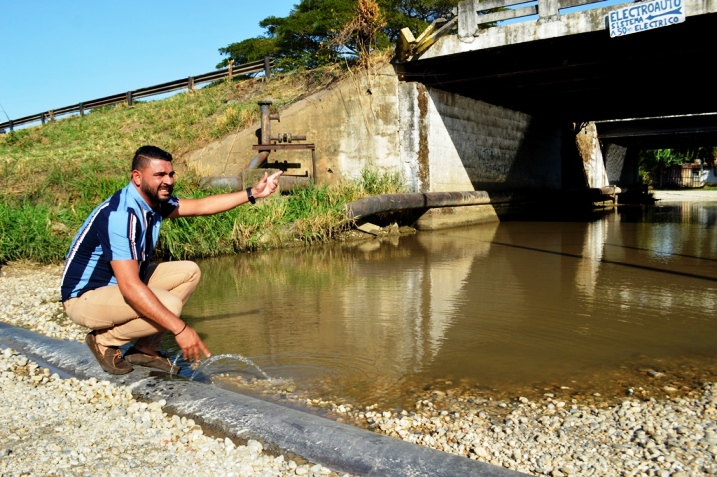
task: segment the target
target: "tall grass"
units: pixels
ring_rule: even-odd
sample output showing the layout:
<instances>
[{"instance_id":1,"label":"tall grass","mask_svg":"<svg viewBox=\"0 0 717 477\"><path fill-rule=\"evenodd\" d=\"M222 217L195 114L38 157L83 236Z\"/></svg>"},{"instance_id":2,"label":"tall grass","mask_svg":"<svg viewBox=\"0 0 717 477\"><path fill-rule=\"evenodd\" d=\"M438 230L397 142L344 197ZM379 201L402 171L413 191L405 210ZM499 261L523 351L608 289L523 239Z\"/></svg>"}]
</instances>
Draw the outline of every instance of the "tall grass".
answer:
<instances>
[{"instance_id":1,"label":"tall grass","mask_svg":"<svg viewBox=\"0 0 717 477\"><path fill-rule=\"evenodd\" d=\"M351 225L344 211L344 205L366 195L367 183L362 179L331 187L313 185L282 196L271 197L260 201L254 206L242 206L218 215L168 220L163 223L155 257L166 259L186 259L224 255L267 248L316 243L330 240ZM17 260L28 260L43 263L53 263L63 260L74 235L92 208L86 201L77 207L63 208L34 205L27 202L11 204L0 202L0 263ZM221 191L177 187L179 197L197 198ZM367 188L379 193L375 183ZM382 178L380 183L396 183Z\"/></svg>"},{"instance_id":2,"label":"tall grass","mask_svg":"<svg viewBox=\"0 0 717 477\"><path fill-rule=\"evenodd\" d=\"M94 207L128 183L129 162L136 148L144 144L154 144L172 152L180 179L176 191L178 197L201 197L214 192L200 189L198 178L184 166L180 157L227 134L248 126L258 120L257 100L271 95L277 108L288 104L315 90L323 89L341 74L330 68L324 71L275 77L267 84L258 79L238 82L223 82L189 93L178 94L164 100L138 103L132 107L121 105L96 109L82 117L72 117L38 127L24 129L0 136L0 263L22 259L46 263L62 261L76 231ZM344 215L344 204L366 195L393 192L401 186L398 176L366 170L360 180L333 187L314 186L280 197L273 197L251 207L240 207L216 216L167 221L163 226L157 251L158 257L180 259L214 256L264 248L329 240L349 225Z\"/></svg>"},{"instance_id":3,"label":"tall grass","mask_svg":"<svg viewBox=\"0 0 717 477\"><path fill-rule=\"evenodd\" d=\"M257 206L235 208L221 215L173 220L163 226L158 252L163 257L180 259L215 256L260 249L328 241L333 239L339 233L350 227L351 223L345 214L345 205L366 195L400 192L405 190L399 175L366 168L358 181L345 181L337 186L314 185L294 190L289 194L260 201ZM219 191L208 191L195 188L192 196L199 197Z\"/></svg>"},{"instance_id":4,"label":"tall grass","mask_svg":"<svg viewBox=\"0 0 717 477\"><path fill-rule=\"evenodd\" d=\"M28 205L22 208L16 208L0 203L0 263L16 260L31 260L42 263L58 262L65 256L69 243L68 228L64 223L53 220L57 218L46 206L36 206Z\"/></svg>"}]
</instances>

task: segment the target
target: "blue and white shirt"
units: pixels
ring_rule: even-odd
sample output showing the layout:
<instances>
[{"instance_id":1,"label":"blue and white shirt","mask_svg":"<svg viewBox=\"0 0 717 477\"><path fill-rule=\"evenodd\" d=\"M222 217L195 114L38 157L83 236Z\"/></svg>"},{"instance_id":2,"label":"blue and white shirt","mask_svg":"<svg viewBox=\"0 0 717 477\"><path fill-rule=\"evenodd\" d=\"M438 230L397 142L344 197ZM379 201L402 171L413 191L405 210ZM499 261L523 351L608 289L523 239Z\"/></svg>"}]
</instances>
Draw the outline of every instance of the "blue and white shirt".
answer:
<instances>
[{"instance_id":1,"label":"blue and white shirt","mask_svg":"<svg viewBox=\"0 0 717 477\"><path fill-rule=\"evenodd\" d=\"M61 301L77 297L88 291L117 283L109 262L113 260L138 260L140 269L140 277L143 281L158 238L161 221L171 214L178 206L178 199L174 196L154 209L149 206L131 182L97 207L86 220L75 237L67 255L61 283Z\"/></svg>"}]
</instances>

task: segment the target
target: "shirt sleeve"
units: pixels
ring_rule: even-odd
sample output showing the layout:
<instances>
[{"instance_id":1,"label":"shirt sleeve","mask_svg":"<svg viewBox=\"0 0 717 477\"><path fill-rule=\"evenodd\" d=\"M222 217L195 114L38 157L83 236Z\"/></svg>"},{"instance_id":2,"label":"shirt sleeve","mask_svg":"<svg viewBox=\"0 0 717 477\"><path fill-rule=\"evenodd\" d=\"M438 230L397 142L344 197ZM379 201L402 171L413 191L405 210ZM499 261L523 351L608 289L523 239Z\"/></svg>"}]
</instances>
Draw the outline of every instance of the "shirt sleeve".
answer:
<instances>
[{"instance_id":1,"label":"shirt sleeve","mask_svg":"<svg viewBox=\"0 0 717 477\"><path fill-rule=\"evenodd\" d=\"M100 233L100 241L104 255L108 261L117 260L138 260L137 244L139 243L139 235L141 232L141 225L137 216L131 211L114 211L108 213L106 234Z\"/></svg>"},{"instance_id":2,"label":"shirt sleeve","mask_svg":"<svg viewBox=\"0 0 717 477\"><path fill-rule=\"evenodd\" d=\"M162 218L166 218L178 207L179 203L179 199L175 196L171 196L168 201L160 204L160 208L159 212Z\"/></svg>"}]
</instances>

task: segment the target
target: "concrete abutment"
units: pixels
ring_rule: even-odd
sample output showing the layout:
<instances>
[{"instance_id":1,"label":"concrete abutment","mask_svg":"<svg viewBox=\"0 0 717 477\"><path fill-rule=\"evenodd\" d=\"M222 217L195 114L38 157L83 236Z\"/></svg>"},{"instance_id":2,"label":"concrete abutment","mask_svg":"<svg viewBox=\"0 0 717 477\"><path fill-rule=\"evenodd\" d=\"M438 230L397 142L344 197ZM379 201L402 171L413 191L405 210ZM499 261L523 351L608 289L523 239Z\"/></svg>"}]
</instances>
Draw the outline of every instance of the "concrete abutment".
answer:
<instances>
[{"instance_id":1,"label":"concrete abutment","mask_svg":"<svg viewBox=\"0 0 717 477\"><path fill-rule=\"evenodd\" d=\"M401 82L392 65L385 65L376 71L350 75L347 79L280 111L280 121L271 133L303 135L315 146L315 181L330 185L344 179L359 179L364 169L370 168L385 172L398 173L411 193L462 191L515 192L536 198L555 197L559 191L605 187L609 185L602 155L593 127L586 142L565 139L570 130L554 120L536 117L413 82ZM255 156L256 126L226 137L190 154L186 162L204 176L239 176ZM435 228L498 220L500 212L491 205L430 209L418 223L418 227ZM273 151L264 166L285 169L285 176L312 176L314 170L309 152L299 151ZM576 144L582 155L584 173L564 177L565 161L577 161Z\"/></svg>"}]
</instances>

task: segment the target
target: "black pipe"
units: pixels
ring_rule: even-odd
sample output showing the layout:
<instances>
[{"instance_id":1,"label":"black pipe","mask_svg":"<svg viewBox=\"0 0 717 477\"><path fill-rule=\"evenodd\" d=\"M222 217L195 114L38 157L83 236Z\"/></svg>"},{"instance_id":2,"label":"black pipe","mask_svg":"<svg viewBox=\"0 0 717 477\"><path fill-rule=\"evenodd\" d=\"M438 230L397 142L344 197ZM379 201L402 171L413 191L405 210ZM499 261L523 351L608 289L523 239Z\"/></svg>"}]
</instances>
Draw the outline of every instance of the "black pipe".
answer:
<instances>
[{"instance_id":1,"label":"black pipe","mask_svg":"<svg viewBox=\"0 0 717 477\"><path fill-rule=\"evenodd\" d=\"M466 206L475 205L501 204L508 203L514 196L509 193L498 194L494 193L490 195L485 191L466 191L462 192L431 192L421 193L387 194L368 197L353 202L346 205L346 214L349 219L358 219L384 212L403 210Z\"/></svg>"},{"instance_id":2,"label":"black pipe","mask_svg":"<svg viewBox=\"0 0 717 477\"><path fill-rule=\"evenodd\" d=\"M135 398L149 403L165 399L165 412L193 419L202 423L204 427L220 435L242 442L251 439L260 440L268 450L295 454L309 461L352 475L404 477L426 476L445 477L463 476L484 477L530 477L526 474L414 444L276 404L182 378L173 378L164 373L152 371L148 368L137 368L131 373L119 376L108 375L101 370L87 347L77 342L50 338L31 331L0 322L0 346L12 348L45 366L49 366L77 379L94 378L128 386Z\"/></svg>"}]
</instances>

